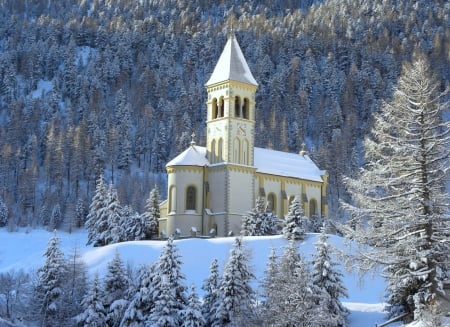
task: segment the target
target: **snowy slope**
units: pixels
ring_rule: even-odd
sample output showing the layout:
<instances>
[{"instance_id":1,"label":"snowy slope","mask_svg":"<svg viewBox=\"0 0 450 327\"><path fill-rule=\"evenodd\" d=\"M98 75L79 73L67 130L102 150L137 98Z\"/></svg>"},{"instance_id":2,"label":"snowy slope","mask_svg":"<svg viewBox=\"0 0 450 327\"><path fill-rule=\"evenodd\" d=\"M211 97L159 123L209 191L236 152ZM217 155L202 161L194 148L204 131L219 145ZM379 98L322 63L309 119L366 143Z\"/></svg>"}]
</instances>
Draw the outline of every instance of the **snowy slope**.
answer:
<instances>
[{"instance_id":1,"label":"snowy slope","mask_svg":"<svg viewBox=\"0 0 450 327\"><path fill-rule=\"evenodd\" d=\"M119 251L124 262L137 267L142 264L150 263L157 259L161 249L166 243L159 241L140 241L120 243L98 248L86 247L87 233L80 231L72 234L58 233L64 253L69 255L75 248L81 252L91 274L98 272L102 275L106 270L107 264L113 257L115 251ZM351 310L350 323L352 327L372 326L385 320L383 309L383 299L384 281L378 276L366 276L361 280L356 273L348 272L341 270L345 275L344 282L349 292L349 299L343 299L346 306ZM9 233L0 228L0 273L13 269L17 270L22 269L26 270L38 268L43 262L43 253L52 234L44 230L33 230L28 233L24 231ZM209 266L213 259L217 258L221 269L225 265L234 238L215 238L213 239L187 239L175 241L182 256L183 264L182 269L186 276L186 286L194 283L201 296L201 285L203 281L209 274ZM251 253L252 265L257 279L262 275L271 248L275 248L280 255L287 242L280 236L268 236L266 237L244 237L245 244ZM306 240L299 245L300 250L308 259L314 251L314 244L317 240L317 234L308 234ZM332 235L330 242L339 249L346 249L341 238ZM257 288L257 281L253 285Z\"/></svg>"}]
</instances>

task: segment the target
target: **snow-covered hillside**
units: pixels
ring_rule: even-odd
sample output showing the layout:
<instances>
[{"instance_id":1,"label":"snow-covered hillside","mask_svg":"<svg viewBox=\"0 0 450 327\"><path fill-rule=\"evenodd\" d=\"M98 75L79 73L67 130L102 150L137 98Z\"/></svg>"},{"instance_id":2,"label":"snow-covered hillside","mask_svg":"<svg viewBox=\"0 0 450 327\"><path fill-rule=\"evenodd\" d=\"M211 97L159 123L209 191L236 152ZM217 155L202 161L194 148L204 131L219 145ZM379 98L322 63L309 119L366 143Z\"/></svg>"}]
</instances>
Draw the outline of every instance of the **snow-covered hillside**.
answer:
<instances>
[{"instance_id":1,"label":"snow-covered hillside","mask_svg":"<svg viewBox=\"0 0 450 327\"><path fill-rule=\"evenodd\" d=\"M157 259L161 249L166 243L159 241L142 241L128 242L97 248L85 247L87 236L85 232L78 232L70 234L60 232L58 236L61 241L61 247L66 255L76 250L81 252L92 276L97 271L101 276L106 270L107 264L113 257L116 251L119 251L124 262L138 268L142 264L150 263ZM361 280L356 272L348 272L341 267L344 276L344 282L349 292L348 299L342 299L346 307L351 310L350 321L350 326L354 327L371 326L383 322L386 318L383 312L383 300L384 280L378 276L365 276ZM13 233L7 233L3 228L0 232L0 272L23 269L27 270L37 268L44 262L43 253L52 234L44 230L21 231ZM201 285L203 281L209 274L209 267L213 259L217 258L221 269L225 263L234 240L233 238L214 238L212 239L184 239L175 241L183 260L182 269L186 276L186 286L194 283L201 296ZM265 237L244 237L244 243L251 253L251 264L257 278L262 276L270 250L274 247L280 255L287 241L280 236L267 236ZM309 259L314 250L314 244L317 240L317 234L308 234L306 240L299 245L300 251ZM340 249L347 249L341 238L333 236L329 238L333 245ZM258 284L256 280L253 284L256 290Z\"/></svg>"}]
</instances>

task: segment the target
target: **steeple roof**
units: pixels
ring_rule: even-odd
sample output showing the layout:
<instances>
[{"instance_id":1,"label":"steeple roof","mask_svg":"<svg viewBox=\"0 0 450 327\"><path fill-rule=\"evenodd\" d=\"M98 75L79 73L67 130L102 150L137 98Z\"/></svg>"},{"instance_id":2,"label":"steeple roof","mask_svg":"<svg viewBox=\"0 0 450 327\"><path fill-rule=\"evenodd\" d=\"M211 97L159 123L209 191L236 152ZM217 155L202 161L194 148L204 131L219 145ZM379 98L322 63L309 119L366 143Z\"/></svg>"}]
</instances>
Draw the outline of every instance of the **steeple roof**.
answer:
<instances>
[{"instance_id":1,"label":"steeple roof","mask_svg":"<svg viewBox=\"0 0 450 327\"><path fill-rule=\"evenodd\" d=\"M233 33L229 38L211 76L206 85L207 86L230 80L251 84L256 86L258 85L250 70L240 47Z\"/></svg>"}]
</instances>

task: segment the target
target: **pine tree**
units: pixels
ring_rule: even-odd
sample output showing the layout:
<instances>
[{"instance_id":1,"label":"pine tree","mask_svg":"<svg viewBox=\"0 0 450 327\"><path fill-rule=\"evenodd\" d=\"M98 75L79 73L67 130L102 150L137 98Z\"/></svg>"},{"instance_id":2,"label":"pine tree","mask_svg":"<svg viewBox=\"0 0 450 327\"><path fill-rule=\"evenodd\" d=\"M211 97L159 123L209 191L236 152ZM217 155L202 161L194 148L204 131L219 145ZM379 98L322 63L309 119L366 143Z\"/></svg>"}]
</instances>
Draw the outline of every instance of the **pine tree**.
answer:
<instances>
[{"instance_id":1,"label":"pine tree","mask_svg":"<svg viewBox=\"0 0 450 327\"><path fill-rule=\"evenodd\" d=\"M267 212L264 200L262 198L258 198L256 202L256 206L247 215L243 217L241 231L241 235L246 236L257 236L275 234L278 223L278 218L272 212Z\"/></svg>"},{"instance_id":2,"label":"pine tree","mask_svg":"<svg viewBox=\"0 0 450 327\"><path fill-rule=\"evenodd\" d=\"M123 315L120 326L125 327L144 327L146 323L147 318L151 313L151 312L154 307L153 295L154 291L154 279L156 275L155 265L148 266L144 265L140 268L138 282L136 289Z\"/></svg>"},{"instance_id":3,"label":"pine tree","mask_svg":"<svg viewBox=\"0 0 450 327\"><path fill-rule=\"evenodd\" d=\"M39 320L41 326L56 326L61 324L62 318L61 313L63 310L64 285L67 275L67 269L63 254L59 247L59 239L55 232L49 242L44 254L45 258L45 262L43 266L38 269L37 283L35 287L34 302L37 307Z\"/></svg>"},{"instance_id":4,"label":"pine tree","mask_svg":"<svg viewBox=\"0 0 450 327\"><path fill-rule=\"evenodd\" d=\"M212 322L212 326L223 326L244 325L253 318L253 312L252 307L254 299L254 292L251 287L250 282L254 277L249 266L249 258L243 246L241 238L236 238L223 272L219 287L219 296L214 307L215 313L214 321Z\"/></svg>"},{"instance_id":5,"label":"pine tree","mask_svg":"<svg viewBox=\"0 0 450 327\"><path fill-rule=\"evenodd\" d=\"M194 283L191 287L190 292L188 296L188 304L185 310L182 311L181 314L182 327L200 327L205 326L205 320L202 314L201 309L201 303L199 299L195 289Z\"/></svg>"},{"instance_id":6,"label":"pine tree","mask_svg":"<svg viewBox=\"0 0 450 327\"><path fill-rule=\"evenodd\" d=\"M117 250L113 259L108 265L108 269L104 279L104 298L103 302L106 310L106 320L109 327L118 327L121 319L125 310L128 305L127 294L128 288L130 283L129 282L125 272L125 268L120 256L120 254Z\"/></svg>"},{"instance_id":7,"label":"pine tree","mask_svg":"<svg viewBox=\"0 0 450 327\"><path fill-rule=\"evenodd\" d=\"M215 314L214 305L218 303L220 279L219 272L218 260L214 259L211 264L210 269L210 274L208 278L203 282L202 288L205 292L203 297L202 308L202 314L205 319L206 325L209 326L211 325L214 319Z\"/></svg>"},{"instance_id":8,"label":"pine tree","mask_svg":"<svg viewBox=\"0 0 450 327\"><path fill-rule=\"evenodd\" d=\"M285 217L284 225L282 231L284 236L289 240L301 240L305 239L306 227L308 219L304 214L304 213L299 197L296 196L289 207L288 213Z\"/></svg>"},{"instance_id":9,"label":"pine tree","mask_svg":"<svg viewBox=\"0 0 450 327\"><path fill-rule=\"evenodd\" d=\"M332 246L328 242L328 236L325 232L325 228L323 228L322 232L319 236L319 240L315 244L316 252L313 256L312 263L313 267L311 276L312 278L312 283L326 295L320 298L320 309L328 318L326 326L346 326L346 316L348 315L348 311L341 303L340 298L349 296L342 280L343 276L336 268L337 264L332 258Z\"/></svg>"},{"instance_id":10,"label":"pine tree","mask_svg":"<svg viewBox=\"0 0 450 327\"><path fill-rule=\"evenodd\" d=\"M107 189L103 177L100 175L97 181L95 193L91 202L85 225L88 232L88 244L92 243L96 246L100 246L104 245L104 241L100 238L102 233L107 229L107 217L106 213L107 197Z\"/></svg>"},{"instance_id":11,"label":"pine tree","mask_svg":"<svg viewBox=\"0 0 450 327\"><path fill-rule=\"evenodd\" d=\"M100 240L102 240L103 244L111 244L120 242L124 240L124 233L122 223L122 208L119 201L118 197L117 192L113 185L110 185L107 196L106 209L106 215L107 221L106 228L100 232Z\"/></svg>"},{"instance_id":12,"label":"pine tree","mask_svg":"<svg viewBox=\"0 0 450 327\"><path fill-rule=\"evenodd\" d=\"M8 209L6 205L2 200L0 197L0 227L3 227L7 225L8 221Z\"/></svg>"},{"instance_id":13,"label":"pine tree","mask_svg":"<svg viewBox=\"0 0 450 327\"><path fill-rule=\"evenodd\" d=\"M158 227L160 215L159 201L159 191L156 185L151 191L147 200L145 207L146 211L142 215L142 217L144 229L145 239L150 239L154 236L158 234Z\"/></svg>"},{"instance_id":14,"label":"pine tree","mask_svg":"<svg viewBox=\"0 0 450 327\"><path fill-rule=\"evenodd\" d=\"M275 326L300 326L304 327L311 326L320 326L320 324L326 322L326 317L323 316L318 308L317 304L322 293L312 282L309 270L304 258L298 251L297 245L295 241L291 241L275 266L274 262L270 261L271 269L276 269L276 273L272 271L264 292L266 296L263 318Z\"/></svg>"},{"instance_id":15,"label":"pine tree","mask_svg":"<svg viewBox=\"0 0 450 327\"><path fill-rule=\"evenodd\" d=\"M165 312L164 315L169 314L174 316L173 321L178 321L179 326L181 323L181 312L187 307L186 288L183 282L185 278L181 270L181 258L171 236L162 250L155 267L155 274L153 280L153 302L155 303L155 307L152 311L152 315L151 322L155 323L155 320L159 313L155 312L157 303L160 305L166 301L170 301L167 305L171 304L170 312ZM166 292L171 294L163 294Z\"/></svg>"},{"instance_id":16,"label":"pine tree","mask_svg":"<svg viewBox=\"0 0 450 327\"><path fill-rule=\"evenodd\" d=\"M388 281L388 299L391 314L402 312L415 313L416 320L426 312L435 312L436 298L441 289L442 272L447 271L446 254L450 252L450 242L448 237L450 229L450 218L447 213L449 196L445 189L445 177L449 171L448 159L450 148L449 122L443 122L442 115L448 104L441 103L446 93L439 95L439 85L434 78L429 76L430 68L424 59L420 58L412 64L405 64L391 102L383 104L380 111L374 115L374 125L370 135L364 142L366 164L356 178L347 180L347 185L356 205L346 205L352 216L350 227L346 229L347 236L362 244L373 246L361 256L360 267L366 271L376 264L383 264Z\"/></svg>"},{"instance_id":17,"label":"pine tree","mask_svg":"<svg viewBox=\"0 0 450 327\"><path fill-rule=\"evenodd\" d=\"M170 283L168 276L162 275L159 284L158 294L155 298L155 306L150 315L146 321L147 326L175 327L181 326L182 323L181 318L181 313L184 311L180 311L179 304L177 300L176 291Z\"/></svg>"},{"instance_id":18,"label":"pine tree","mask_svg":"<svg viewBox=\"0 0 450 327\"><path fill-rule=\"evenodd\" d=\"M82 304L84 310L81 314L76 317L77 322L79 326L88 327L104 327L108 326L106 319L106 311L102 301L103 297L103 293L100 284L99 278L97 273L94 278L92 285L89 291L83 299Z\"/></svg>"},{"instance_id":19,"label":"pine tree","mask_svg":"<svg viewBox=\"0 0 450 327\"><path fill-rule=\"evenodd\" d=\"M276 298L274 295L278 293L276 282L279 271L278 266L278 258L276 254L275 248L272 248L269 257L267 264L267 268L265 269L263 278L260 285L262 289L262 296L263 300L261 305L259 307L259 317L269 325L274 324L278 313L277 310L276 303L273 303Z\"/></svg>"},{"instance_id":20,"label":"pine tree","mask_svg":"<svg viewBox=\"0 0 450 327\"><path fill-rule=\"evenodd\" d=\"M58 228L62 220L61 209L59 204L56 204L54 207L50 218L49 227L50 230L54 230Z\"/></svg>"}]
</instances>

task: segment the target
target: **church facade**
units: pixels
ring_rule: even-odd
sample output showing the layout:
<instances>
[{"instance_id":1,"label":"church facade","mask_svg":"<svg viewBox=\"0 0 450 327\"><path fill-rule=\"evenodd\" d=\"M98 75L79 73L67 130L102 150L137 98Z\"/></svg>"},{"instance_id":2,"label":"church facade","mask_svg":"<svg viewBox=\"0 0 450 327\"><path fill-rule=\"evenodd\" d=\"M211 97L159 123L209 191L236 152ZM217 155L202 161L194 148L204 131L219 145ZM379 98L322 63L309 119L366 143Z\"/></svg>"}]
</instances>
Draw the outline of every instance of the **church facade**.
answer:
<instances>
[{"instance_id":1,"label":"church facade","mask_svg":"<svg viewBox=\"0 0 450 327\"><path fill-rule=\"evenodd\" d=\"M161 204L160 233L167 235L176 234L187 235L195 234L207 235L213 230L218 236L239 235L243 216L254 208L258 196L265 199L269 210L273 212L281 219L286 215L290 203L296 195L301 199L305 213L309 217L327 215L326 192L328 174L320 170L304 151L296 154L254 147L256 110L255 96L258 85L251 72L235 37L231 35L228 40L212 74L206 85L207 95L207 120L206 147L197 146L193 140L190 147L166 164L168 178L168 199Z\"/></svg>"}]
</instances>

